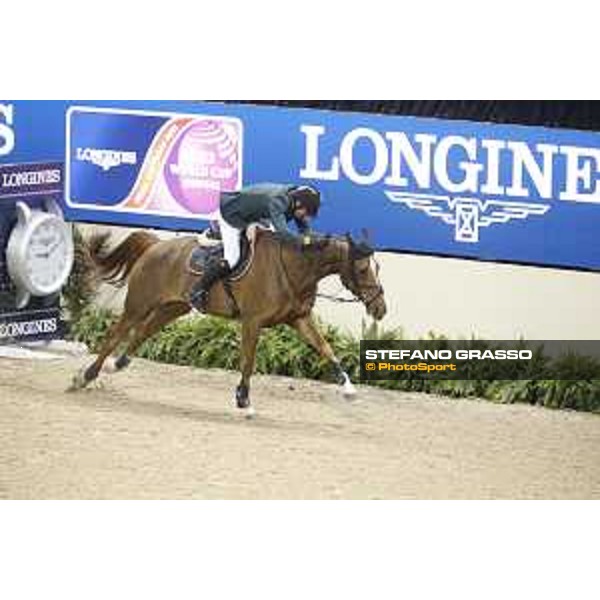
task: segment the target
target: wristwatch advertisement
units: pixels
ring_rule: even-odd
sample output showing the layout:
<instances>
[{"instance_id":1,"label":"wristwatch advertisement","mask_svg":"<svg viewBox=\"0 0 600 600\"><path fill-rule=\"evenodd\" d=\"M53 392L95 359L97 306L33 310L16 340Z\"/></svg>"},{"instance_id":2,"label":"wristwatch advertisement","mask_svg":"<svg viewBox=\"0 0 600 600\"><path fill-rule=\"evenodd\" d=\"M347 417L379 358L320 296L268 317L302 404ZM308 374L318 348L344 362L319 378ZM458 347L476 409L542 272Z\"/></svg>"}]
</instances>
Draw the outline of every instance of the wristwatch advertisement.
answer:
<instances>
[{"instance_id":1,"label":"wristwatch advertisement","mask_svg":"<svg viewBox=\"0 0 600 600\"><path fill-rule=\"evenodd\" d=\"M61 337L64 331L64 324L60 318L60 293L70 274L74 259L74 249L71 225L65 222L59 203L63 193L63 169L60 163L0 165L0 344L8 341L51 339Z\"/></svg>"}]
</instances>

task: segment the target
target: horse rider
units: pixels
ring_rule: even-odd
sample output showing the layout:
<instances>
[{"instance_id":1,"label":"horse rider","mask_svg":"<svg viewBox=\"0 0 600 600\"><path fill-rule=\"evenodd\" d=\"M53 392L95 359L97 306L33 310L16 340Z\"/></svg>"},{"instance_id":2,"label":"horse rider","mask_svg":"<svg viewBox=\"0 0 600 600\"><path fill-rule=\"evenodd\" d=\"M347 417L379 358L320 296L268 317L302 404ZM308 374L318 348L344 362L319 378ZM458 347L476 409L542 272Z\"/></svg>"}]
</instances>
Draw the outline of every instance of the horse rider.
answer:
<instances>
[{"instance_id":1,"label":"horse rider","mask_svg":"<svg viewBox=\"0 0 600 600\"><path fill-rule=\"evenodd\" d=\"M204 313L210 288L218 281L230 274L239 261L241 252L241 235L251 224L268 222L282 241L296 244L302 248L311 245L311 239L309 235L311 219L317 215L320 207L320 192L314 188L304 185L289 185L265 183L246 187L236 192L222 192L220 200L220 210L217 218L223 243L224 259L208 264L202 276L192 289L189 302L198 310ZM293 232L287 227L290 221L295 221L299 234Z\"/></svg>"}]
</instances>

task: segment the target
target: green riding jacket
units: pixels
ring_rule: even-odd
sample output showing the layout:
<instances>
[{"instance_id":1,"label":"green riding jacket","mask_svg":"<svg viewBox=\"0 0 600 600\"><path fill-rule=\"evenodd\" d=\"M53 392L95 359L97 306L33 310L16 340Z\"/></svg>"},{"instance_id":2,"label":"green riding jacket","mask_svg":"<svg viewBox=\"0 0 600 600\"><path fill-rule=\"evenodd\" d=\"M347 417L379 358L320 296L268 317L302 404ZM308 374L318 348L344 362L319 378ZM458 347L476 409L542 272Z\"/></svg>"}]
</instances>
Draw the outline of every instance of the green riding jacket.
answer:
<instances>
[{"instance_id":1,"label":"green riding jacket","mask_svg":"<svg viewBox=\"0 0 600 600\"><path fill-rule=\"evenodd\" d=\"M270 222L278 234L284 241L301 243L301 237L291 231L288 226L288 222L293 220L301 234L309 232L309 225L293 218L293 198L287 193L296 186L268 183L263 183L246 187L237 192L225 192L221 194L220 205L220 211L224 220L234 227L241 230L246 229L250 224L265 221Z\"/></svg>"}]
</instances>

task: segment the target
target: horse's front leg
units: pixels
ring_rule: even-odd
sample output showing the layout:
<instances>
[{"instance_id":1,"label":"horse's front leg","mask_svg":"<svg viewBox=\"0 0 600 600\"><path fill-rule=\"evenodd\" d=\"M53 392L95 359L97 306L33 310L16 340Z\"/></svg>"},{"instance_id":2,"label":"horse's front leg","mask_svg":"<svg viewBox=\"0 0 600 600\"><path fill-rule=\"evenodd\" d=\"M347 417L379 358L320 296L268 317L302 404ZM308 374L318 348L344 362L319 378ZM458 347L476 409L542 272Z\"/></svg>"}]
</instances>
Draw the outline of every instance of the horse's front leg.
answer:
<instances>
[{"instance_id":1,"label":"horse's front leg","mask_svg":"<svg viewBox=\"0 0 600 600\"><path fill-rule=\"evenodd\" d=\"M249 418L254 415L254 410L251 404L249 393L250 387L250 379L254 369L257 344L260 332L260 328L256 322L242 322L241 335L241 359L240 368L242 377L239 384L236 389L236 402L237 408L245 412L245 416Z\"/></svg>"},{"instance_id":2,"label":"horse's front leg","mask_svg":"<svg viewBox=\"0 0 600 600\"><path fill-rule=\"evenodd\" d=\"M336 356L327 340L323 336L314 322L311 315L293 321L292 325L298 332L305 341L318 351L321 356L327 359L331 362L337 381L342 387L343 393L347 398L351 398L355 396L357 392L348 375L343 369L339 360Z\"/></svg>"}]
</instances>

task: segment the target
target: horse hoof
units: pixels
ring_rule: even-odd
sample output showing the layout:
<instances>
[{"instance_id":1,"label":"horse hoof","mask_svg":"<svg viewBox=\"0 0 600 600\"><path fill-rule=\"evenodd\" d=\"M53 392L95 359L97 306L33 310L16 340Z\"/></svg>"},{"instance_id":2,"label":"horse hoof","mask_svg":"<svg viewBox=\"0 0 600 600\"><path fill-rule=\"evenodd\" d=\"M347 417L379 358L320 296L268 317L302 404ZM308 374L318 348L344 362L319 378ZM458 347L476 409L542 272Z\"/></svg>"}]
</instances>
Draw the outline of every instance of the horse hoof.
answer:
<instances>
[{"instance_id":1,"label":"horse hoof","mask_svg":"<svg viewBox=\"0 0 600 600\"><path fill-rule=\"evenodd\" d=\"M240 385L236 390L235 398L237 409L248 409L251 405L248 390L248 388Z\"/></svg>"},{"instance_id":2,"label":"horse hoof","mask_svg":"<svg viewBox=\"0 0 600 600\"><path fill-rule=\"evenodd\" d=\"M72 380L71 384L66 390L66 392L74 392L83 389L87 384L84 373L86 372L82 369L75 374Z\"/></svg>"},{"instance_id":3,"label":"horse hoof","mask_svg":"<svg viewBox=\"0 0 600 600\"><path fill-rule=\"evenodd\" d=\"M356 397L357 393L355 386L352 383L348 375L345 373L343 374L344 382L342 386L342 390L343 396L347 399L352 399Z\"/></svg>"},{"instance_id":4,"label":"horse hoof","mask_svg":"<svg viewBox=\"0 0 600 600\"><path fill-rule=\"evenodd\" d=\"M353 386L352 387L351 389L344 389L342 393L343 393L343 397L347 400L352 400L356 398L357 396L357 392Z\"/></svg>"},{"instance_id":5,"label":"horse hoof","mask_svg":"<svg viewBox=\"0 0 600 600\"><path fill-rule=\"evenodd\" d=\"M105 373L112 374L118 373L128 367L132 360L126 355L122 355L117 358L110 356L105 362L102 369Z\"/></svg>"},{"instance_id":6,"label":"horse hoof","mask_svg":"<svg viewBox=\"0 0 600 600\"><path fill-rule=\"evenodd\" d=\"M250 405L249 407L238 409L241 415L246 419L251 419L255 417L256 413L254 408Z\"/></svg>"},{"instance_id":7,"label":"horse hoof","mask_svg":"<svg viewBox=\"0 0 600 600\"><path fill-rule=\"evenodd\" d=\"M117 373L118 369L116 365L116 361L113 357L109 357L105 362L103 366L103 371L108 374L112 374Z\"/></svg>"}]
</instances>

